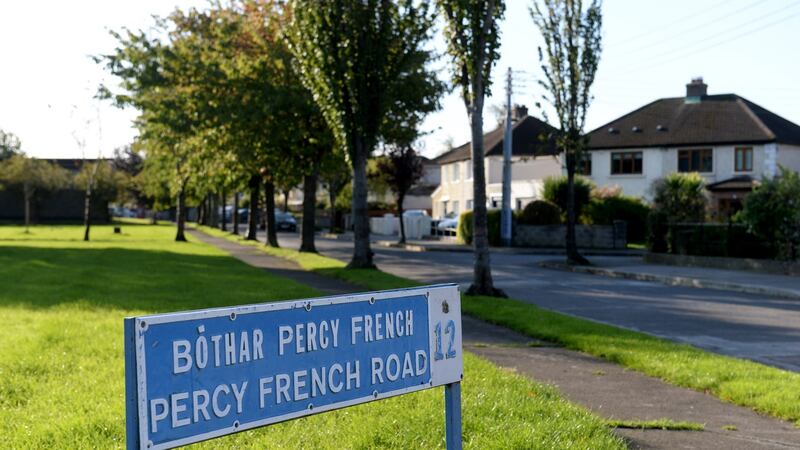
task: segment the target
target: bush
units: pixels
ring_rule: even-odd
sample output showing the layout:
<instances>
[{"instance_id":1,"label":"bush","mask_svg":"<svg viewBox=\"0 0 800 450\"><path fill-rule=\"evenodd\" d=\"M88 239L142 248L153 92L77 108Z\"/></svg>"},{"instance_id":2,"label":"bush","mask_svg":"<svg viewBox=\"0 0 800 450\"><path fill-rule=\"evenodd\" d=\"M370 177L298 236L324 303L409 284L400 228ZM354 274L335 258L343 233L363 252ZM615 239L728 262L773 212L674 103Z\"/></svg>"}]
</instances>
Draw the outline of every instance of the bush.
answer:
<instances>
[{"instance_id":1,"label":"bush","mask_svg":"<svg viewBox=\"0 0 800 450\"><path fill-rule=\"evenodd\" d=\"M592 224L605 225L610 225L617 220L625 221L627 224L627 234L629 242L644 242L647 229L647 219L650 211L650 207L639 199L628 196L621 195L616 195L592 199L586 209L586 215Z\"/></svg>"},{"instance_id":2,"label":"bush","mask_svg":"<svg viewBox=\"0 0 800 450\"><path fill-rule=\"evenodd\" d=\"M738 219L744 223L752 233L768 242L774 243L778 250L777 255L779 259L790 260L796 260L800 254L800 176L797 172L781 167L781 175L772 179L764 179L761 185L745 198L742 211L738 214Z\"/></svg>"},{"instance_id":3,"label":"bush","mask_svg":"<svg viewBox=\"0 0 800 450\"><path fill-rule=\"evenodd\" d=\"M653 203L653 209L657 210L665 216L669 224L685 222L699 223L704 222L706 202L704 179L697 173L672 173L666 177L654 181L651 188L654 194Z\"/></svg>"},{"instance_id":4,"label":"bush","mask_svg":"<svg viewBox=\"0 0 800 450\"><path fill-rule=\"evenodd\" d=\"M459 216L457 231L457 237L458 241L471 246L473 240L473 211L466 211ZM487 223L489 244L493 246L498 246L501 242L500 230L501 220L501 210L489 210L487 213Z\"/></svg>"},{"instance_id":5,"label":"bush","mask_svg":"<svg viewBox=\"0 0 800 450\"><path fill-rule=\"evenodd\" d=\"M542 200L537 200L528 204L518 215L517 222L524 225L549 225L561 223L561 211L557 205L548 201Z\"/></svg>"},{"instance_id":6,"label":"bush","mask_svg":"<svg viewBox=\"0 0 800 450\"><path fill-rule=\"evenodd\" d=\"M566 176L560 177L550 177L545 180L543 193L544 199L557 205L565 216L567 212L568 180ZM580 176L576 176L574 185L575 189L575 210L576 218L580 218L584 208L590 201L591 193L594 187L593 183L589 180Z\"/></svg>"}]
</instances>

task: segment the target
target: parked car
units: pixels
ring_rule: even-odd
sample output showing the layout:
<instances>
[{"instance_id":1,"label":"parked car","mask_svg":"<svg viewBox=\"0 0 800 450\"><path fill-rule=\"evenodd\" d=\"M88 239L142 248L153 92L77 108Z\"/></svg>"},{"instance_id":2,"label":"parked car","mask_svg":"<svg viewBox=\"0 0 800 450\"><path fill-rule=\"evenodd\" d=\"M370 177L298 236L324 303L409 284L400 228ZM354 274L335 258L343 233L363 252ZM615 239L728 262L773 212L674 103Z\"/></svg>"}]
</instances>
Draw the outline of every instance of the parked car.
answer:
<instances>
[{"instance_id":1,"label":"parked car","mask_svg":"<svg viewBox=\"0 0 800 450\"><path fill-rule=\"evenodd\" d=\"M420 209L413 209L411 210L407 210L403 212L403 216L406 217L412 217L427 216L427 211Z\"/></svg>"},{"instance_id":2,"label":"parked car","mask_svg":"<svg viewBox=\"0 0 800 450\"><path fill-rule=\"evenodd\" d=\"M276 223L276 227L278 231L282 231L297 232L297 224L296 220L291 213L280 211L275 211Z\"/></svg>"},{"instance_id":3,"label":"parked car","mask_svg":"<svg viewBox=\"0 0 800 450\"><path fill-rule=\"evenodd\" d=\"M455 232L458 226L458 217L450 216L451 217L446 217L440 220L437 225L437 229L440 231L444 231Z\"/></svg>"}]
</instances>

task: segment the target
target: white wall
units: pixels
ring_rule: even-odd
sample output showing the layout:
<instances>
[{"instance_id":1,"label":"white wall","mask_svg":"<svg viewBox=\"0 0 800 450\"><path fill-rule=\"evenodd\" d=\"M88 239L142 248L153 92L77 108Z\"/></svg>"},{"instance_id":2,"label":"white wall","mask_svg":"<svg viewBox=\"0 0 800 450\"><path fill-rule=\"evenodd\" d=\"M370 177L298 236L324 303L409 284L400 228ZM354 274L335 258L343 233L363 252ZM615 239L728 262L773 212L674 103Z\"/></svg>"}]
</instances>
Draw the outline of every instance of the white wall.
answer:
<instances>
[{"instance_id":1,"label":"white wall","mask_svg":"<svg viewBox=\"0 0 800 450\"><path fill-rule=\"evenodd\" d=\"M517 208L519 199L523 208L528 202L541 197L542 182L546 177L557 176L562 172L558 158L551 156L522 159L517 157L512 160L512 177L511 196L512 208ZM471 170L471 166L467 160L442 166L442 181L438 188L432 195L432 214L434 218L442 218L445 214L453 211L454 202L458 202L458 213L469 210L469 204L473 199L473 186L471 176L467 179L467 171ZM487 182L487 204L491 205L492 197L502 198L502 156L492 156L485 159L485 166ZM459 180L454 181L452 175L452 170L460 170ZM447 202L446 209L443 202Z\"/></svg>"},{"instance_id":2,"label":"white wall","mask_svg":"<svg viewBox=\"0 0 800 450\"><path fill-rule=\"evenodd\" d=\"M614 150L596 150L590 151L592 162L592 171L591 178L597 186L619 186L624 194L644 198L648 200L652 199L651 186L654 181L678 170L678 151L682 149L709 148L701 146L687 147L653 148ZM725 180L740 175L749 175L757 179L768 169L765 165L765 145L730 145L712 147L712 171L707 173L700 173L707 183L712 183ZM642 174L629 174L611 175L611 153L641 151L643 157ZM753 170L746 172L735 172L735 151L737 147L753 147ZM780 163L781 159L780 151L777 156ZM796 166L800 167L800 155Z\"/></svg>"},{"instance_id":3,"label":"white wall","mask_svg":"<svg viewBox=\"0 0 800 450\"><path fill-rule=\"evenodd\" d=\"M800 172L800 146L788 145L781 145L778 146L777 162L778 164L795 171Z\"/></svg>"}]
</instances>

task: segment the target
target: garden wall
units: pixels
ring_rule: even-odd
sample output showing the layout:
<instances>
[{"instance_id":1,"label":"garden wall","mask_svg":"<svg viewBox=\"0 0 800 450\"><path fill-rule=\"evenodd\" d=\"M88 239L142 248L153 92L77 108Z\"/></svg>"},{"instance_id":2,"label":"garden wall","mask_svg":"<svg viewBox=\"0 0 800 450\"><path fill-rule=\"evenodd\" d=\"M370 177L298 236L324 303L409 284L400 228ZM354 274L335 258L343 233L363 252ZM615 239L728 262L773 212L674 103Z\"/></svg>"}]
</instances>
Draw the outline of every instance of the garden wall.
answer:
<instances>
[{"instance_id":1,"label":"garden wall","mask_svg":"<svg viewBox=\"0 0 800 450\"><path fill-rule=\"evenodd\" d=\"M615 222L615 225L576 225L576 238L578 247L588 249L623 249L627 247L626 227L625 222ZM566 238L566 225L516 225L514 236L514 245L521 247L538 247L542 248L557 247L564 248Z\"/></svg>"}]
</instances>

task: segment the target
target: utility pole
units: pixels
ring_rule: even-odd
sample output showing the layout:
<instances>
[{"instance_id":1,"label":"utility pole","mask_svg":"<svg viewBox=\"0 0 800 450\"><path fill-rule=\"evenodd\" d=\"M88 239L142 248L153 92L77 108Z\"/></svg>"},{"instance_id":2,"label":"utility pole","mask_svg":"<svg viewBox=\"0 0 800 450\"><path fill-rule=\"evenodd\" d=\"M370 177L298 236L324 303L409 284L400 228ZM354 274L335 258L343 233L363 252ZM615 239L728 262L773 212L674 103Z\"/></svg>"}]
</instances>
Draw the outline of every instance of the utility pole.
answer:
<instances>
[{"instance_id":1,"label":"utility pole","mask_svg":"<svg viewBox=\"0 0 800 450\"><path fill-rule=\"evenodd\" d=\"M512 106L511 102L512 86L512 70L510 66L507 73L506 88L506 113L505 132L503 144L503 170L502 193L501 230L501 242L503 246L511 246L512 240L511 192L511 166L512 144Z\"/></svg>"}]
</instances>

